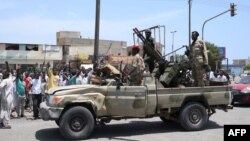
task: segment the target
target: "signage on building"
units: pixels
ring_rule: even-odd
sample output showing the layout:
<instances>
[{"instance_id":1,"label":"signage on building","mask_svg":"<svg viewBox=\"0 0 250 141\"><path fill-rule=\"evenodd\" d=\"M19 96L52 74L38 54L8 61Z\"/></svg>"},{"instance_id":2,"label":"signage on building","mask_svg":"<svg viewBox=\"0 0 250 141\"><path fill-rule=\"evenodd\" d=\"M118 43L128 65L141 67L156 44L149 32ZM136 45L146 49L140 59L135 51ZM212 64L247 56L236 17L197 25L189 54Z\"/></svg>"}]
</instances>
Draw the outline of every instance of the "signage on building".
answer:
<instances>
[{"instance_id":1,"label":"signage on building","mask_svg":"<svg viewBox=\"0 0 250 141\"><path fill-rule=\"evenodd\" d=\"M60 51L60 47L62 46L52 45L43 45L43 51L48 52L59 52Z\"/></svg>"},{"instance_id":2,"label":"signage on building","mask_svg":"<svg viewBox=\"0 0 250 141\"><path fill-rule=\"evenodd\" d=\"M42 54L40 53L42 52L36 51L10 51L0 50L0 59L4 59L9 60L7 59L14 60L45 60L43 59L48 60L61 60L62 58L62 54L59 52L49 52Z\"/></svg>"},{"instance_id":3,"label":"signage on building","mask_svg":"<svg viewBox=\"0 0 250 141\"><path fill-rule=\"evenodd\" d=\"M120 64L122 62L124 64L128 64L132 62L132 58L134 57L131 56L117 55L109 55L108 58L108 62L111 64Z\"/></svg>"},{"instance_id":4,"label":"signage on building","mask_svg":"<svg viewBox=\"0 0 250 141\"><path fill-rule=\"evenodd\" d=\"M223 58L226 58L226 47L218 47L220 56Z\"/></svg>"},{"instance_id":5,"label":"signage on building","mask_svg":"<svg viewBox=\"0 0 250 141\"><path fill-rule=\"evenodd\" d=\"M85 53L81 54L77 54L75 57L77 58L75 59L84 60L89 60L89 55Z\"/></svg>"}]
</instances>

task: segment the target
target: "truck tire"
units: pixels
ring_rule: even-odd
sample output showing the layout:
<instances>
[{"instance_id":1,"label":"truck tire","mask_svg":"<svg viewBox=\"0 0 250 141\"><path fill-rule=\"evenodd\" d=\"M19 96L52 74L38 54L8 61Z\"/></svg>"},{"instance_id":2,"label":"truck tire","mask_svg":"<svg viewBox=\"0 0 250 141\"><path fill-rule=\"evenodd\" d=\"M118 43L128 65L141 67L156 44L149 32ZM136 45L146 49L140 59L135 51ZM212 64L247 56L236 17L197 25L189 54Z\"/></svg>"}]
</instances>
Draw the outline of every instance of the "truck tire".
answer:
<instances>
[{"instance_id":1,"label":"truck tire","mask_svg":"<svg viewBox=\"0 0 250 141\"><path fill-rule=\"evenodd\" d=\"M68 109L65 113L64 113L60 120L60 131L63 136L67 139L79 140L80 139L87 139L91 134L94 128L95 124L94 118L92 114L87 108L79 106Z\"/></svg>"},{"instance_id":2,"label":"truck tire","mask_svg":"<svg viewBox=\"0 0 250 141\"><path fill-rule=\"evenodd\" d=\"M190 131L194 131L201 130L205 128L208 122L208 114L205 107L202 104L194 102L192 102L185 105L180 112L179 117L179 121L182 127L186 130Z\"/></svg>"}]
</instances>

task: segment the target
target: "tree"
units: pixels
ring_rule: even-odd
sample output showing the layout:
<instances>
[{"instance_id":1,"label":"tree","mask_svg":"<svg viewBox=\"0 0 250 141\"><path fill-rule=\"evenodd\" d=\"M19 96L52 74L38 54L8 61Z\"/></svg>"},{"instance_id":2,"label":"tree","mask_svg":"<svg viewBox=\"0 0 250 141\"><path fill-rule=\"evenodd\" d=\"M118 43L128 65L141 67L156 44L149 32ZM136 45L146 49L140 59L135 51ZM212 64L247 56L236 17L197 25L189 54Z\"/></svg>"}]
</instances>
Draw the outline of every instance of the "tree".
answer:
<instances>
[{"instance_id":1,"label":"tree","mask_svg":"<svg viewBox=\"0 0 250 141\"><path fill-rule=\"evenodd\" d=\"M244 66L244 70L250 70L250 66L248 65L246 66Z\"/></svg>"},{"instance_id":2,"label":"tree","mask_svg":"<svg viewBox=\"0 0 250 141\"><path fill-rule=\"evenodd\" d=\"M220 55L218 47L214 44L209 42L205 42L208 52L208 54L209 66L210 66L212 71L215 71L216 69L216 62L217 64L217 68L220 68L221 64L223 59Z\"/></svg>"}]
</instances>

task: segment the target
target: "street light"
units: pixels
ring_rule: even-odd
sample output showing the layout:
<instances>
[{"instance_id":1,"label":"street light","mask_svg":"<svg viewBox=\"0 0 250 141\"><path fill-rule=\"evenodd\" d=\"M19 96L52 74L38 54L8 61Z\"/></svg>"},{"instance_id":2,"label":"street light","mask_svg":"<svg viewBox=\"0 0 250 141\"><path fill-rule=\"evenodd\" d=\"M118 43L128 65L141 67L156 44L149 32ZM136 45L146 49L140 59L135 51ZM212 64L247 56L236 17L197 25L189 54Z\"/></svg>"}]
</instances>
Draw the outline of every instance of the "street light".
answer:
<instances>
[{"instance_id":1,"label":"street light","mask_svg":"<svg viewBox=\"0 0 250 141\"><path fill-rule=\"evenodd\" d=\"M228 60L228 58L223 58L227 61L226 62L227 73L229 73Z\"/></svg>"},{"instance_id":2,"label":"street light","mask_svg":"<svg viewBox=\"0 0 250 141\"><path fill-rule=\"evenodd\" d=\"M172 56L174 56L174 34L178 31L174 30L176 31L169 32L172 34ZM174 57L173 60L174 62Z\"/></svg>"},{"instance_id":3,"label":"street light","mask_svg":"<svg viewBox=\"0 0 250 141\"><path fill-rule=\"evenodd\" d=\"M231 7L227 10L211 18L206 20L203 24L202 29L202 40L204 40L204 30L205 24L209 21L218 17L228 12L231 12L231 15L232 17L236 15L235 10L236 12L236 7L235 9L236 5L233 3L231 3L230 6Z\"/></svg>"},{"instance_id":4,"label":"street light","mask_svg":"<svg viewBox=\"0 0 250 141\"><path fill-rule=\"evenodd\" d=\"M189 31L188 36L189 42L188 44L190 47L191 43L191 36L190 38L191 30L191 12L192 4L192 0L188 0L189 8Z\"/></svg>"},{"instance_id":5,"label":"street light","mask_svg":"<svg viewBox=\"0 0 250 141\"><path fill-rule=\"evenodd\" d=\"M96 12L95 27L95 34L94 49L94 56L92 62L93 60L94 67L96 67L98 63L99 49L99 36L100 20L100 0L96 0Z\"/></svg>"}]
</instances>

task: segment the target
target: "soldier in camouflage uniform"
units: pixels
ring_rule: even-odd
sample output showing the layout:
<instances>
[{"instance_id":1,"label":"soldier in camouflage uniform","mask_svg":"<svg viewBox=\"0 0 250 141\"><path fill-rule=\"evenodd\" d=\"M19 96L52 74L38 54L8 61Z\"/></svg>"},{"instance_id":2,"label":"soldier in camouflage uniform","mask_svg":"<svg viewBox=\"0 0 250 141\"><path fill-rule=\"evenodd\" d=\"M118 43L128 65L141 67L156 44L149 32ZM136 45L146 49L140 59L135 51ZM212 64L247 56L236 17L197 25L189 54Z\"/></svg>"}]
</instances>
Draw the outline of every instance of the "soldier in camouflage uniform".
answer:
<instances>
[{"instance_id":1,"label":"soldier in camouflage uniform","mask_svg":"<svg viewBox=\"0 0 250 141\"><path fill-rule=\"evenodd\" d=\"M154 40L151 36L151 32L148 28L146 31L145 29L146 41L146 42L143 47L143 58L144 58L146 63L147 63L149 67L149 71L152 73L154 69L155 65L153 64L155 64L153 59L150 58L150 56L151 52L146 52L145 47L147 45L151 45L151 48L152 46L155 50L155 44Z\"/></svg>"},{"instance_id":2,"label":"soldier in camouflage uniform","mask_svg":"<svg viewBox=\"0 0 250 141\"><path fill-rule=\"evenodd\" d=\"M208 64L208 60L207 49L204 41L198 40L199 33L197 31L193 31L192 34L192 39L193 41L190 48L190 56L192 60L191 59L192 65L192 74L194 81L194 86L198 86L201 87L205 85L203 77L205 73L205 69L207 68Z\"/></svg>"},{"instance_id":3,"label":"soldier in camouflage uniform","mask_svg":"<svg viewBox=\"0 0 250 141\"><path fill-rule=\"evenodd\" d=\"M145 68L145 66L144 62L142 58L139 54L139 52L140 50L138 45L134 45L132 48L132 53L133 57L132 64L132 68L129 73L129 85L132 86L137 86L141 85L142 79L142 75Z\"/></svg>"}]
</instances>

